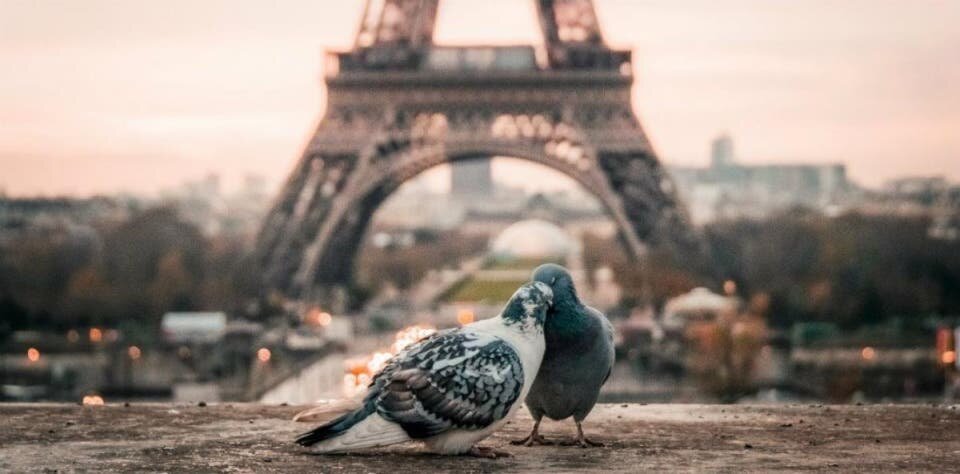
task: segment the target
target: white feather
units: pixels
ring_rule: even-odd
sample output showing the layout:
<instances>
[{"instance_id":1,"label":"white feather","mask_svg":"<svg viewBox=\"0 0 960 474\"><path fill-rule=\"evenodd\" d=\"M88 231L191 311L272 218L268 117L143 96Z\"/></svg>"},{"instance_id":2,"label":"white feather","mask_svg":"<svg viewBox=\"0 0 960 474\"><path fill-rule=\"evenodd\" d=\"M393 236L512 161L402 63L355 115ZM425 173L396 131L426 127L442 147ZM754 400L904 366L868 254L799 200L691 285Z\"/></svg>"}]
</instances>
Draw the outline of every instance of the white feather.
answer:
<instances>
[{"instance_id":1,"label":"white feather","mask_svg":"<svg viewBox=\"0 0 960 474\"><path fill-rule=\"evenodd\" d=\"M311 448L317 453L334 453L352 451L360 449L387 446L408 441L411 439L400 426L382 418L379 414L374 413L359 423L353 426L342 435L318 443Z\"/></svg>"}]
</instances>

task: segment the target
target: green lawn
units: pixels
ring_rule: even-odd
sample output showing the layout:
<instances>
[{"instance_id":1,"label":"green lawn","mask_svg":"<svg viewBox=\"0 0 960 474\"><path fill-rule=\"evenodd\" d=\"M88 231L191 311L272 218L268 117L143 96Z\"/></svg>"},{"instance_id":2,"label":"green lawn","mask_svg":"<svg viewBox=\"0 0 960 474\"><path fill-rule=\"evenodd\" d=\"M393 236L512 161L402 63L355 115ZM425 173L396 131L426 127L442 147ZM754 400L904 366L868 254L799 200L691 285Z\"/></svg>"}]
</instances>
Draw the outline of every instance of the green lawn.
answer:
<instances>
[{"instance_id":1,"label":"green lawn","mask_svg":"<svg viewBox=\"0 0 960 474\"><path fill-rule=\"evenodd\" d=\"M460 284L455 286L446 294L440 299L449 302L477 302L498 303L508 301L518 287L525 283L525 280L486 281L469 278Z\"/></svg>"},{"instance_id":2,"label":"green lawn","mask_svg":"<svg viewBox=\"0 0 960 474\"><path fill-rule=\"evenodd\" d=\"M562 265L564 264L563 258L547 259L499 259L493 258L488 261L484 267L485 269L494 270L532 270L540 265L547 263L554 263Z\"/></svg>"}]
</instances>

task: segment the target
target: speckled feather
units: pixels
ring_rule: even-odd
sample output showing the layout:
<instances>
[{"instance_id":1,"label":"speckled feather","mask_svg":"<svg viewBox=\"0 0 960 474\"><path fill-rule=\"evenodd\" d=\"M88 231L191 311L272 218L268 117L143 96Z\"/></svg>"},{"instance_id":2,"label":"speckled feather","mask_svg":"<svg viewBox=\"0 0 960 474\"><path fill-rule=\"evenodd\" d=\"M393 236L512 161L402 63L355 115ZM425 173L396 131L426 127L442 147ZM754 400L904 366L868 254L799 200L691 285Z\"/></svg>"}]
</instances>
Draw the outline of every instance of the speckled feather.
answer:
<instances>
[{"instance_id":1,"label":"speckled feather","mask_svg":"<svg viewBox=\"0 0 960 474\"><path fill-rule=\"evenodd\" d=\"M413 438L424 438L436 435L451 428L474 429L485 427L505 417L511 405L519 398L524 378L522 364L516 352L503 340L489 335L450 330L435 335L413 346L398 356L375 377L367 399L375 403L377 412L384 418L399 424Z\"/></svg>"}]
</instances>

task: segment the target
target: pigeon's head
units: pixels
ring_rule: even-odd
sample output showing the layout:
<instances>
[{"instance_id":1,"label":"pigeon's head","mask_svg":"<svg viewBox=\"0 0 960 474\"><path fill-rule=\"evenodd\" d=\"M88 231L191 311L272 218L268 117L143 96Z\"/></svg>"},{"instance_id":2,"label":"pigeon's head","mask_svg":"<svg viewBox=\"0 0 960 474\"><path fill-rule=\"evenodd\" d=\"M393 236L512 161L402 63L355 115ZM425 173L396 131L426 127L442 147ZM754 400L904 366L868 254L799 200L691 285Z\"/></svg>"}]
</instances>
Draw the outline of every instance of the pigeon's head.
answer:
<instances>
[{"instance_id":1,"label":"pigeon's head","mask_svg":"<svg viewBox=\"0 0 960 474\"><path fill-rule=\"evenodd\" d=\"M549 286L554 293L557 303L566 302L574 303L579 301L570 271L559 265L550 263L539 266L534 270L532 280L535 282L540 282Z\"/></svg>"},{"instance_id":2,"label":"pigeon's head","mask_svg":"<svg viewBox=\"0 0 960 474\"><path fill-rule=\"evenodd\" d=\"M531 282L523 285L514 293L503 312L502 316L507 325L518 324L525 330L542 330L548 309L553 305L553 293L550 287L540 282Z\"/></svg>"}]
</instances>

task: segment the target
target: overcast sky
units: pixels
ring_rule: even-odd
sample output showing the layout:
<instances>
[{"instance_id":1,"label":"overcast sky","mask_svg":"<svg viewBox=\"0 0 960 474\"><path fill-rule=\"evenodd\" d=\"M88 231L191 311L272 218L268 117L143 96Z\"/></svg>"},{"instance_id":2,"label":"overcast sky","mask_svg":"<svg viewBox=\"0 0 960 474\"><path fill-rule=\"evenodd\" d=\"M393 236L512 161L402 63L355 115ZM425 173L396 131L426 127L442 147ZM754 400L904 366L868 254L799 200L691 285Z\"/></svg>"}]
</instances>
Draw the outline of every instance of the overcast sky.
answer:
<instances>
[{"instance_id":1,"label":"overcast sky","mask_svg":"<svg viewBox=\"0 0 960 474\"><path fill-rule=\"evenodd\" d=\"M0 0L0 187L11 194L89 194L121 191L150 192L215 171L234 181L245 173L263 174L276 184L290 171L324 106L321 51L349 47L358 22L362 0ZM674 164L706 164L709 140L723 130L734 136L741 162L845 162L853 179L874 186L893 176L943 174L960 181L960 0L596 0L609 43L634 49L637 79L634 106L663 161ZM539 42L532 2L517 0L443 0L437 34L440 43ZM498 177L526 181L536 168L513 169L500 163Z\"/></svg>"}]
</instances>

